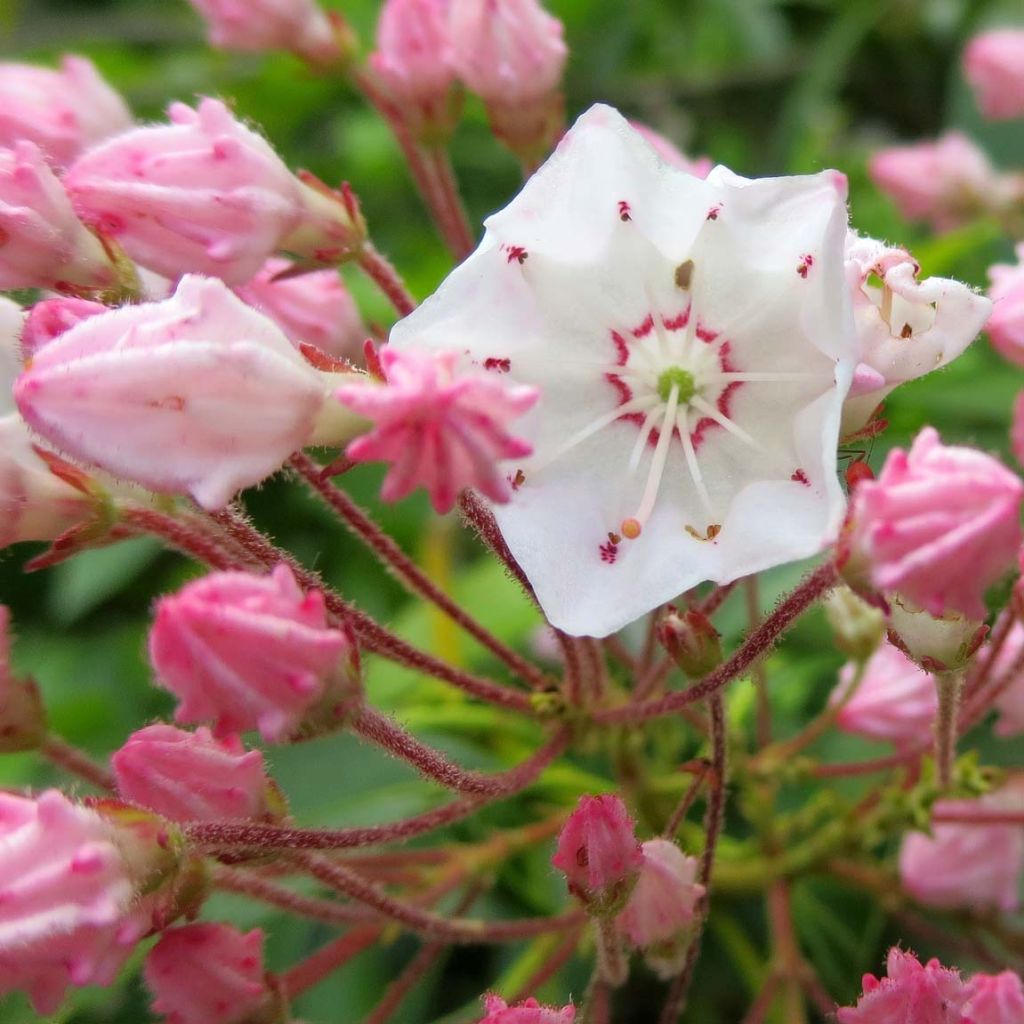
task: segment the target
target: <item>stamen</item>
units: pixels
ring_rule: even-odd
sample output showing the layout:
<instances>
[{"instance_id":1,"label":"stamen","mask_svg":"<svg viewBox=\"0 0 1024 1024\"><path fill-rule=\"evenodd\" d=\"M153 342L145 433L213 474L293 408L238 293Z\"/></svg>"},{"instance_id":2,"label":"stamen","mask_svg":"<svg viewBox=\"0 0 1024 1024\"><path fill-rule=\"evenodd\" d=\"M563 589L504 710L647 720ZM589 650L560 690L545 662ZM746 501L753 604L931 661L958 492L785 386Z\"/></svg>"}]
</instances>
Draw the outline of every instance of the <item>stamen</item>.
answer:
<instances>
[{"instance_id":1,"label":"stamen","mask_svg":"<svg viewBox=\"0 0 1024 1024\"><path fill-rule=\"evenodd\" d=\"M704 414L712 419L726 430L758 451L764 451L763 447L746 432L714 406L699 397L695 396L691 401L694 407Z\"/></svg>"},{"instance_id":2,"label":"stamen","mask_svg":"<svg viewBox=\"0 0 1024 1024\"><path fill-rule=\"evenodd\" d=\"M640 429L639 435L634 445L628 465L628 471L630 475L634 474L639 465L643 454L648 444L649 435L655 421L659 417L661 410L661 402L647 413Z\"/></svg>"},{"instance_id":3,"label":"stamen","mask_svg":"<svg viewBox=\"0 0 1024 1024\"><path fill-rule=\"evenodd\" d=\"M639 536L639 531L646 522L654 508L667 460L675 423L679 397L679 385L673 385L667 400L660 433L650 467L647 481L640 505L632 520L624 520L621 529L623 535L629 537L632 530L636 530L635 536Z\"/></svg>"},{"instance_id":4,"label":"stamen","mask_svg":"<svg viewBox=\"0 0 1024 1024\"><path fill-rule=\"evenodd\" d=\"M710 512L711 508L710 496L703 481L697 460L693 442L689 431L684 429L681 434L685 457L690 474L695 487L706 509Z\"/></svg>"},{"instance_id":5,"label":"stamen","mask_svg":"<svg viewBox=\"0 0 1024 1024\"><path fill-rule=\"evenodd\" d=\"M729 372L709 373L704 379L710 382L752 382L791 381L802 380L816 378L815 374L800 372Z\"/></svg>"},{"instance_id":6,"label":"stamen","mask_svg":"<svg viewBox=\"0 0 1024 1024\"><path fill-rule=\"evenodd\" d=\"M546 467L594 434L623 416L636 412L640 412L658 404L658 397L654 395L646 395L619 405L609 412L597 418L580 430L561 445L544 460L530 467L534 473Z\"/></svg>"}]
</instances>

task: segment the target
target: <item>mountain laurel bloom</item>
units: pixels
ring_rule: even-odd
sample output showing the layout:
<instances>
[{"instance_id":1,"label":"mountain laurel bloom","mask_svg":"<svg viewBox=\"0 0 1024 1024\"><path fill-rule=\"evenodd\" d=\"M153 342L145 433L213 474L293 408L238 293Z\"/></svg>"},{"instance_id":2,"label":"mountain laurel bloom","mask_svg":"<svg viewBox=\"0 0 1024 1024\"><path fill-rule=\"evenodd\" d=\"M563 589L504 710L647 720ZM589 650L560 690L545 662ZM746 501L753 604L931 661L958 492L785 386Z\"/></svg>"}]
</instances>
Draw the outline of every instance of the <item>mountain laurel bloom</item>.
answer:
<instances>
[{"instance_id":1,"label":"mountain laurel bloom","mask_svg":"<svg viewBox=\"0 0 1024 1024\"><path fill-rule=\"evenodd\" d=\"M36 302L28 311L21 334L21 350L26 362L31 361L37 351L81 321L109 311L110 307L95 301L69 296L60 296Z\"/></svg>"},{"instance_id":2,"label":"mountain laurel bloom","mask_svg":"<svg viewBox=\"0 0 1024 1024\"><path fill-rule=\"evenodd\" d=\"M487 233L478 250L450 275L436 294L392 330L391 345L400 351L450 349L457 338L463 366L541 389L541 401L523 422L522 437L534 447L533 457L511 465L512 501L495 509L499 527L552 624L570 633L605 636L705 579L721 583L815 553L834 538L845 504L835 473L840 411L854 365L855 341L844 272L846 209L832 174L750 181L717 167L705 182L664 164L616 111L598 105L583 116L509 207L487 220Z\"/></svg>"},{"instance_id":3,"label":"mountain laurel bloom","mask_svg":"<svg viewBox=\"0 0 1024 1024\"><path fill-rule=\"evenodd\" d=\"M992 266L989 270L990 282L989 295L994 305L985 327L991 343L1003 357L1020 366L1024 366L1024 242L1016 247L1018 261L1017 265L1000 264Z\"/></svg>"},{"instance_id":4,"label":"mountain laurel bloom","mask_svg":"<svg viewBox=\"0 0 1024 1024\"><path fill-rule=\"evenodd\" d=\"M542 1005L532 997L512 1006L499 996L489 993L484 998L485 1015L477 1024L572 1024L575 1020L575 1008L571 1003L559 1009Z\"/></svg>"},{"instance_id":5,"label":"mountain laurel bloom","mask_svg":"<svg viewBox=\"0 0 1024 1024\"><path fill-rule=\"evenodd\" d=\"M387 346L380 352L380 364L386 376L386 384L355 382L336 390L337 399L345 406L374 423L374 430L350 443L345 454L354 461L386 461L391 467L380 492L386 501L398 501L420 485L429 492L434 509L440 513L450 510L460 490L474 486L494 502L508 501L512 489L499 463L504 460L520 459L531 453L530 445L509 433L508 422L521 416L538 400L536 388L519 385L509 386L499 378L479 373L456 373L458 358L455 352L403 351Z\"/></svg>"},{"instance_id":6,"label":"mountain laurel bloom","mask_svg":"<svg viewBox=\"0 0 1024 1024\"><path fill-rule=\"evenodd\" d=\"M964 1008L964 1017L972 1024L1014 1024L1018 1021L1024 1021L1024 987L1019 976L1012 971L1006 970L997 975L976 974L969 980L966 987L968 998Z\"/></svg>"},{"instance_id":7,"label":"mountain laurel bloom","mask_svg":"<svg viewBox=\"0 0 1024 1024\"><path fill-rule=\"evenodd\" d=\"M848 534L843 544L847 570L854 575L866 570L874 586L883 591L896 591L936 617L952 611L973 620L983 620L987 614L982 598L986 588L1011 568L1021 542L1019 516L1024 487L1019 478L990 456L973 449L943 445L934 429L928 426L919 433L909 452L892 449L877 479L860 483L852 497Z\"/></svg>"},{"instance_id":8,"label":"mountain laurel bloom","mask_svg":"<svg viewBox=\"0 0 1024 1024\"><path fill-rule=\"evenodd\" d=\"M267 742L282 741L299 733L306 717L320 712L330 723L339 724L352 690L350 662L355 655L347 634L328 626L323 596L319 591L302 592L290 570L282 565L264 577L242 572L215 572L160 600L148 643L158 682L181 700L175 715L177 722L214 722L217 735L258 729Z\"/></svg>"},{"instance_id":9,"label":"mountain laurel bloom","mask_svg":"<svg viewBox=\"0 0 1024 1024\"><path fill-rule=\"evenodd\" d=\"M927 744L937 710L936 686L931 674L923 670L901 651L890 643L883 643L864 665L862 677L851 698L845 699L858 674L858 666L852 662L844 666L839 675L839 683L830 699L831 703L840 705L836 718L836 725L844 731L877 740L890 742L899 747Z\"/></svg>"},{"instance_id":10,"label":"mountain laurel bloom","mask_svg":"<svg viewBox=\"0 0 1024 1024\"><path fill-rule=\"evenodd\" d=\"M165 1016L166 1024L238 1024L273 1019L270 1010L276 1000L266 983L263 967L263 933L257 928L245 934L227 924L200 922L169 929L148 954L143 970L146 985L153 994L152 1009Z\"/></svg>"},{"instance_id":11,"label":"mountain laurel bloom","mask_svg":"<svg viewBox=\"0 0 1024 1024\"><path fill-rule=\"evenodd\" d=\"M265 770L262 754L254 750L246 751L239 737L230 735L217 739L203 726L193 733L164 724L156 724L136 731L111 758L119 795L125 799L174 821L188 821L265 818L271 814L272 804L280 804Z\"/></svg>"},{"instance_id":12,"label":"mountain laurel bloom","mask_svg":"<svg viewBox=\"0 0 1024 1024\"><path fill-rule=\"evenodd\" d=\"M1024 116L1024 28L1007 28L981 33L972 39L965 50L963 58L964 75L974 91L978 105L985 117L996 120L1011 119Z\"/></svg>"},{"instance_id":13,"label":"mountain laurel bloom","mask_svg":"<svg viewBox=\"0 0 1024 1024\"><path fill-rule=\"evenodd\" d=\"M855 1008L839 1008L837 1018L838 1024L949 1024L968 1024L961 1012L968 997L967 989L957 972L943 967L935 958L923 965L913 954L894 947L887 956L887 976L880 979L866 973L863 978L863 993Z\"/></svg>"},{"instance_id":14,"label":"mountain laurel bloom","mask_svg":"<svg viewBox=\"0 0 1024 1024\"><path fill-rule=\"evenodd\" d=\"M39 148L30 141L16 142L12 149L0 149L0 289L47 288L60 290L110 288L117 278L106 251L97 238L89 232L75 214L67 194Z\"/></svg>"},{"instance_id":15,"label":"mountain laurel bloom","mask_svg":"<svg viewBox=\"0 0 1024 1024\"><path fill-rule=\"evenodd\" d=\"M337 404L325 401L332 383L342 378L317 371L302 358L277 325L246 305L218 280L186 275L171 298L160 302L131 305L86 319L38 351L14 389L20 412L35 431L72 457L159 492L189 495L210 510L225 505L240 488L255 484L278 469L288 456L306 444L328 440L317 431L341 429Z\"/></svg>"},{"instance_id":16,"label":"mountain laurel bloom","mask_svg":"<svg viewBox=\"0 0 1024 1024\"><path fill-rule=\"evenodd\" d=\"M56 168L66 167L84 150L131 127L132 117L123 100L103 79L90 61L82 57L68 56L63 58L59 70L15 63L0 63L0 146L10 147L22 139L37 144Z\"/></svg>"},{"instance_id":17,"label":"mountain laurel bloom","mask_svg":"<svg viewBox=\"0 0 1024 1024\"><path fill-rule=\"evenodd\" d=\"M649 126L637 121L630 121L631 127L635 129L651 147L663 162L702 179L707 177L714 164L709 157L704 156L693 158L687 156L669 139Z\"/></svg>"}]
</instances>

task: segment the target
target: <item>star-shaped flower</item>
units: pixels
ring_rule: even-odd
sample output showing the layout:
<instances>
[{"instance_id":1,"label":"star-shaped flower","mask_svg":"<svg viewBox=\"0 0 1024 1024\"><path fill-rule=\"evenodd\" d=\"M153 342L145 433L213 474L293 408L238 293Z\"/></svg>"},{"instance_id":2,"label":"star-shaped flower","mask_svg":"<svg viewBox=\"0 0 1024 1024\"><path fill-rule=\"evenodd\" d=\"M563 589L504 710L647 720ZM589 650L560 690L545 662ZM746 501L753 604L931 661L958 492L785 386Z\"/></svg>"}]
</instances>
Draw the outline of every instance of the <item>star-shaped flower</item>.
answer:
<instances>
[{"instance_id":1,"label":"star-shaped flower","mask_svg":"<svg viewBox=\"0 0 1024 1024\"><path fill-rule=\"evenodd\" d=\"M521 422L521 434L534 448L533 456L511 466L512 501L495 509L499 526L553 624L573 634L606 635L703 580L725 581L816 553L831 539L843 514L843 496L834 472L840 412L857 354L843 260L847 215L835 173L751 181L717 167L705 182L665 165L616 111L599 105L583 115L549 160L506 209L490 217L482 244L422 307L395 327L390 342L395 349L458 349L465 364L541 390L541 401Z\"/></svg>"}]
</instances>

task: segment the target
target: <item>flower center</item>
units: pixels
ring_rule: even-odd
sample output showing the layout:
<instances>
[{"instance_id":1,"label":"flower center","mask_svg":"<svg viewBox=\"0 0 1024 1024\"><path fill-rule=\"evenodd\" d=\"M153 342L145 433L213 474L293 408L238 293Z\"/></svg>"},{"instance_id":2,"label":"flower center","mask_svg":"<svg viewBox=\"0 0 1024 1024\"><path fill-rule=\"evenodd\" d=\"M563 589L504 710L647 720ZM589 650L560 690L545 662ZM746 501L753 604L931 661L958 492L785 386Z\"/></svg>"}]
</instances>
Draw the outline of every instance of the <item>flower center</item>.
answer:
<instances>
[{"instance_id":1,"label":"flower center","mask_svg":"<svg viewBox=\"0 0 1024 1024\"><path fill-rule=\"evenodd\" d=\"M673 388L677 390L677 400L680 405L686 405L698 391L693 373L678 366L670 366L658 375L656 387L658 394L663 402L668 402Z\"/></svg>"}]
</instances>

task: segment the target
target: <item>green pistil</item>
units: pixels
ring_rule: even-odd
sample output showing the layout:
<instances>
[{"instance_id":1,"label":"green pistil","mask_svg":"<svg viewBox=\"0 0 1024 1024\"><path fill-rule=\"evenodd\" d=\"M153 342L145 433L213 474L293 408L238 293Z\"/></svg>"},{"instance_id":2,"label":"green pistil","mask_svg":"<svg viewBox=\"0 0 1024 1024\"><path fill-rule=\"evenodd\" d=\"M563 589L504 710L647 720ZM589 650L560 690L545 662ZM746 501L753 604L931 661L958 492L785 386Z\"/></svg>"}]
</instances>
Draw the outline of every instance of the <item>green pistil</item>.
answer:
<instances>
[{"instance_id":1,"label":"green pistil","mask_svg":"<svg viewBox=\"0 0 1024 1024\"><path fill-rule=\"evenodd\" d=\"M697 390L693 374L677 366L673 366L663 371L657 379L657 390L662 401L667 402L674 386L678 389L678 403L682 405L688 403L694 396Z\"/></svg>"}]
</instances>

